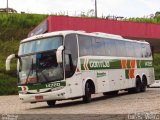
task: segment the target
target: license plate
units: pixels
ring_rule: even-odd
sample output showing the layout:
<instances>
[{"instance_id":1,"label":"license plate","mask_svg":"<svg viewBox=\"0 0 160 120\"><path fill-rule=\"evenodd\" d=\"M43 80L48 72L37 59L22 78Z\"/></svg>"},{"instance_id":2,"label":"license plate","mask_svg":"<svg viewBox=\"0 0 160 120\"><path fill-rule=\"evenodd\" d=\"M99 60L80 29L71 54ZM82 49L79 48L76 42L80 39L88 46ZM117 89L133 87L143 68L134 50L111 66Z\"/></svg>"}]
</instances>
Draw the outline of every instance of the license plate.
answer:
<instances>
[{"instance_id":1,"label":"license plate","mask_svg":"<svg viewBox=\"0 0 160 120\"><path fill-rule=\"evenodd\" d=\"M35 99L38 100L43 100L43 96L35 96Z\"/></svg>"}]
</instances>

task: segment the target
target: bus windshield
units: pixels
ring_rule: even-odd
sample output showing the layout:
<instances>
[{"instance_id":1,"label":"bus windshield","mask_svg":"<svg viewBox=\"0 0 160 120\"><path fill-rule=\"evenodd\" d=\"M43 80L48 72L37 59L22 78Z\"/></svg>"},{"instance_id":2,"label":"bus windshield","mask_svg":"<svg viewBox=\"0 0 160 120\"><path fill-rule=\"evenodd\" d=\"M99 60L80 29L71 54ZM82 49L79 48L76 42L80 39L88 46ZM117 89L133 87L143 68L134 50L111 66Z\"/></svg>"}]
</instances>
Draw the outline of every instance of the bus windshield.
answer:
<instances>
[{"instance_id":1,"label":"bus windshield","mask_svg":"<svg viewBox=\"0 0 160 120\"><path fill-rule=\"evenodd\" d=\"M56 49L60 46L62 45L62 41L63 37L61 36L56 36L54 37L44 38L32 41L22 43L20 46L19 51L19 55L23 55L27 54L36 53L38 52L51 50Z\"/></svg>"},{"instance_id":2,"label":"bus windshield","mask_svg":"<svg viewBox=\"0 0 160 120\"><path fill-rule=\"evenodd\" d=\"M63 65L57 63L56 55L56 51L58 47L62 44L62 37L53 37L51 38L47 38L39 40L37 40L29 42L22 43L20 47L19 54L21 60L21 64L18 65L19 71L18 69L19 77L19 83L22 84L31 84L36 83L49 82L63 79Z\"/></svg>"}]
</instances>

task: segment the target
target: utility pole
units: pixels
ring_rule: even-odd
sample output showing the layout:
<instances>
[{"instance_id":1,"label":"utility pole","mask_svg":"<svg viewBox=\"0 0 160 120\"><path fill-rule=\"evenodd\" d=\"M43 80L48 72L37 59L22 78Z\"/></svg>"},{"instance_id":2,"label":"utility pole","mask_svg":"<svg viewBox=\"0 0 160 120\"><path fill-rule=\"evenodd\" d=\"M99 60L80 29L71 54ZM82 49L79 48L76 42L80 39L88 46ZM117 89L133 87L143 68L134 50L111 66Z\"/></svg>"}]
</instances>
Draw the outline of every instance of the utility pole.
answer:
<instances>
[{"instance_id":1,"label":"utility pole","mask_svg":"<svg viewBox=\"0 0 160 120\"><path fill-rule=\"evenodd\" d=\"M8 0L7 1L7 15L8 13Z\"/></svg>"},{"instance_id":2,"label":"utility pole","mask_svg":"<svg viewBox=\"0 0 160 120\"><path fill-rule=\"evenodd\" d=\"M95 0L95 16L97 19L97 0Z\"/></svg>"}]
</instances>

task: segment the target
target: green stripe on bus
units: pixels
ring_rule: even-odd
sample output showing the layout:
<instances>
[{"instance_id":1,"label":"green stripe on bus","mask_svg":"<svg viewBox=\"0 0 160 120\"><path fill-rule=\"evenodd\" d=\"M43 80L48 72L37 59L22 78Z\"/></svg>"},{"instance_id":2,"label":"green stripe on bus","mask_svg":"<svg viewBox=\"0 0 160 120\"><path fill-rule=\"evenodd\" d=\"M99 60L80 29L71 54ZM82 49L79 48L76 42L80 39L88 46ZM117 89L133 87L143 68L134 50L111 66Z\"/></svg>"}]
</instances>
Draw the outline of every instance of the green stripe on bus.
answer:
<instances>
[{"instance_id":1,"label":"green stripe on bus","mask_svg":"<svg viewBox=\"0 0 160 120\"><path fill-rule=\"evenodd\" d=\"M127 60L127 68L131 68L130 63L131 60Z\"/></svg>"},{"instance_id":2,"label":"green stripe on bus","mask_svg":"<svg viewBox=\"0 0 160 120\"><path fill-rule=\"evenodd\" d=\"M25 85L25 88L26 86L28 90L32 90L41 89L50 88L54 88L62 86L66 86L66 81L57 81L59 82L54 82L42 84L33 85L35 84L31 85ZM18 86L18 91L22 91L24 86Z\"/></svg>"},{"instance_id":3,"label":"green stripe on bus","mask_svg":"<svg viewBox=\"0 0 160 120\"><path fill-rule=\"evenodd\" d=\"M85 70L84 65L84 59L80 59L81 67L82 70ZM83 64L82 65L82 63L83 63Z\"/></svg>"},{"instance_id":4,"label":"green stripe on bus","mask_svg":"<svg viewBox=\"0 0 160 120\"><path fill-rule=\"evenodd\" d=\"M146 61L142 60L141 61L141 68L148 68L153 67L153 62L149 60L144 60Z\"/></svg>"},{"instance_id":5,"label":"green stripe on bus","mask_svg":"<svg viewBox=\"0 0 160 120\"><path fill-rule=\"evenodd\" d=\"M136 63L137 61L137 68L141 68L141 60L137 60Z\"/></svg>"},{"instance_id":6,"label":"green stripe on bus","mask_svg":"<svg viewBox=\"0 0 160 120\"><path fill-rule=\"evenodd\" d=\"M130 78L129 73L129 69L126 69L125 71L125 75L126 79L129 79Z\"/></svg>"},{"instance_id":7,"label":"green stripe on bus","mask_svg":"<svg viewBox=\"0 0 160 120\"><path fill-rule=\"evenodd\" d=\"M107 69L122 69L121 60L111 60L109 61L110 67Z\"/></svg>"},{"instance_id":8,"label":"green stripe on bus","mask_svg":"<svg viewBox=\"0 0 160 120\"><path fill-rule=\"evenodd\" d=\"M80 59L81 65L81 70L97 70L112 69L122 69L122 65L121 60L117 59L110 60L104 59ZM153 67L153 63L152 60L136 60L135 68L149 68ZM126 66L127 68L131 68L131 60L127 60L127 64Z\"/></svg>"}]
</instances>

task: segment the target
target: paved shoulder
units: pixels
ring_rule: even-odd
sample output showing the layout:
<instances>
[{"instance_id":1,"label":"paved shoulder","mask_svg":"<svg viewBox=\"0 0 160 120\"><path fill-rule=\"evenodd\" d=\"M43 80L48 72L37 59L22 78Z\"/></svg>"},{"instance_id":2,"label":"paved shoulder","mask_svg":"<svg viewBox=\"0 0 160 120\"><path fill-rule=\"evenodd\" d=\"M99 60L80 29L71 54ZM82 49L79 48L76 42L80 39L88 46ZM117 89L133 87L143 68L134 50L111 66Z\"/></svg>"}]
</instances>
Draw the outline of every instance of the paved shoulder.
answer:
<instances>
[{"instance_id":1,"label":"paved shoulder","mask_svg":"<svg viewBox=\"0 0 160 120\"><path fill-rule=\"evenodd\" d=\"M110 97L104 96L100 94L96 95L93 96L92 102L88 104L84 104L81 99L71 101L73 100L58 101L55 106L56 107L50 108L49 108L45 102L33 104L27 103L21 103L17 95L15 96L0 96L0 105L1 109L0 110L0 114L129 114L137 112L146 112L150 111L152 112L159 113L160 115L160 88L148 88L146 92L137 94L129 94L125 92L124 93L120 93L118 96L114 97Z\"/></svg>"}]
</instances>

